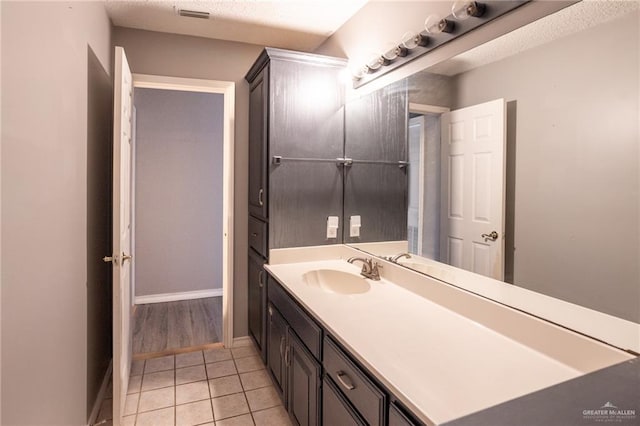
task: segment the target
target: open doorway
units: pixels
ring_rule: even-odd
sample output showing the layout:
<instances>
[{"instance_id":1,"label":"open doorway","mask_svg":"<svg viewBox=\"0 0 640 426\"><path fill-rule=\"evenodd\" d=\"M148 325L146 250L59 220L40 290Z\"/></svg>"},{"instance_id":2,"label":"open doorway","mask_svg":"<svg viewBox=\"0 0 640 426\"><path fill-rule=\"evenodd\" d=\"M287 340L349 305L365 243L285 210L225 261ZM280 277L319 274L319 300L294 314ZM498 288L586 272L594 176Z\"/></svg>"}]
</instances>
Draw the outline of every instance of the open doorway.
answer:
<instances>
[{"instance_id":1,"label":"open doorway","mask_svg":"<svg viewBox=\"0 0 640 426\"><path fill-rule=\"evenodd\" d=\"M233 141L232 136L233 110L233 83L134 74L132 170L132 248L133 254L131 291L132 311L132 346L134 359L146 358L217 346L232 346L232 286L231 211L233 203L232 182Z\"/></svg>"}]
</instances>

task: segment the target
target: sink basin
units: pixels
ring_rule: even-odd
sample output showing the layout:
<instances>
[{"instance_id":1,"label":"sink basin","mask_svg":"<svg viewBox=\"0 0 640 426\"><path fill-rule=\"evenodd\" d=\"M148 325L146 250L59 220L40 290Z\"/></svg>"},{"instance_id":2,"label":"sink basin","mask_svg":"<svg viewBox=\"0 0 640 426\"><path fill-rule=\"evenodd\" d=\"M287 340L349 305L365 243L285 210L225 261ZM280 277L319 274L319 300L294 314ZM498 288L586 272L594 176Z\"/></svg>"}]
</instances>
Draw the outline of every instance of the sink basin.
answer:
<instances>
[{"instance_id":1,"label":"sink basin","mask_svg":"<svg viewBox=\"0 0 640 426\"><path fill-rule=\"evenodd\" d=\"M359 294L367 292L370 288L370 283L362 276L351 273L338 270L323 269L306 272L302 277L307 285L319 288L324 291L329 293L344 294Z\"/></svg>"}]
</instances>

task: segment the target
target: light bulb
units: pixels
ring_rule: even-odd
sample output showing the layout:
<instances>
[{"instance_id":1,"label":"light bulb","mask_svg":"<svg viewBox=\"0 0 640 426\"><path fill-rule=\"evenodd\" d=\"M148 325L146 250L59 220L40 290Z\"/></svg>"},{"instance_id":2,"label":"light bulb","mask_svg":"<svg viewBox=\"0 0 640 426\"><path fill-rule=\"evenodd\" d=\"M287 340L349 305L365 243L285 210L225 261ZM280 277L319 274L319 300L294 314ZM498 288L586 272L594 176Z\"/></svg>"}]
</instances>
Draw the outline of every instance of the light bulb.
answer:
<instances>
[{"instance_id":1,"label":"light bulb","mask_svg":"<svg viewBox=\"0 0 640 426\"><path fill-rule=\"evenodd\" d=\"M366 67L368 68L369 72L373 72L377 70L383 65L384 61L384 60L380 54L373 54L370 58L366 63Z\"/></svg>"},{"instance_id":2,"label":"light bulb","mask_svg":"<svg viewBox=\"0 0 640 426\"><path fill-rule=\"evenodd\" d=\"M402 37L400 46L405 48L411 50L419 46L426 46L428 43L428 37L420 33L414 34L416 33L406 32Z\"/></svg>"},{"instance_id":3,"label":"light bulb","mask_svg":"<svg viewBox=\"0 0 640 426\"><path fill-rule=\"evenodd\" d=\"M383 52L385 52L381 55L385 62L387 63L392 61L398 57L400 52L398 48L398 46L393 43L388 43L384 49Z\"/></svg>"},{"instance_id":4,"label":"light bulb","mask_svg":"<svg viewBox=\"0 0 640 426\"><path fill-rule=\"evenodd\" d=\"M454 26L454 22L440 17L436 15L429 15L425 21L425 29L428 33L432 34L436 34L444 32L447 33L452 33Z\"/></svg>"},{"instance_id":5,"label":"light bulb","mask_svg":"<svg viewBox=\"0 0 640 426\"><path fill-rule=\"evenodd\" d=\"M455 18L460 20L464 20L471 16L476 17L481 17L484 13L486 9L486 5L475 1L457 1L453 4L452 9L452 14Z\"/></svg>"}]
</instances>

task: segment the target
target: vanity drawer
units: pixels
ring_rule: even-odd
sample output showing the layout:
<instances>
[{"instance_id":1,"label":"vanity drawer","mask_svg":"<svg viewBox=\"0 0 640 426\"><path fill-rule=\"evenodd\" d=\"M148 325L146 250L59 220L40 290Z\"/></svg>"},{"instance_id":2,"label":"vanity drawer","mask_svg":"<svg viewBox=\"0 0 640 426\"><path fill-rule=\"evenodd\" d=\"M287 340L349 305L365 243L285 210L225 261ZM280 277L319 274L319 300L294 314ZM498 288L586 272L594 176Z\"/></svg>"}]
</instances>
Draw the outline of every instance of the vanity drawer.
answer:
<instances>
[{"instance_id":1,"label":"vanity drawer","mask_svg":"<svg viewBox=\"0 0 640 426\"><path fill-rule=\"evenodd\" d=\"M386 396L362 371L358 366L354 364L342 350L329 338L325 337L324 341L323 356L323 363L326 374L330 376L342 392L351 403L359 412L362 417L372 426L385 424L385 418L384 414L386 405Z\"/></svg>"},{"instance_id":2,"label":"vanity drawer","mask_svg":"<svg viewBox=\"0 0 640 426\"><path fill-rule=\"evenodd\" d=\"M357 426L365 426L366 424L354 410L350 406L331 379L325 376L323 382L323 387L322 422L323 425Z\"/></svg>"},{"instance_id":3,"label":"vanity drawer","mask_svg":"<svg viewBox=\"0 0 640 426\"><path fill-rule=\"evenodd\" d=\"M268 284L268 300L277 308L288 323L316 359L321 360L322 338L322 330L296 303L280 285L269 275Z\"/></svg>"},{"instance_id":4,"label":"vanity drawer","mask_svg":"<svg viewBox=\"0 0 640 426\"><path fill-rule=\"evenodd\" d=\"M257 219L249 215L248 227L249 235L249 245L265 258L268 257L267 248L267 223Z\"/></svg>"}]
</instances>

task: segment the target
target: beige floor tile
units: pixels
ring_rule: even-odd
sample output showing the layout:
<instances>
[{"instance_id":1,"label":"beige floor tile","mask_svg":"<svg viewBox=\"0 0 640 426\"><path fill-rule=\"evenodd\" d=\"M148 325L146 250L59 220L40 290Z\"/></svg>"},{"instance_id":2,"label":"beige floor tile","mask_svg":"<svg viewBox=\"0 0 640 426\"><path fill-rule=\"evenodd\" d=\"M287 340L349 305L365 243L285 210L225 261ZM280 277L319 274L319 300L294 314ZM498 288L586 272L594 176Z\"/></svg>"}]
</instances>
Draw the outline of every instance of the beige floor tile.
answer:
<instances>
[{"instance_id":1,"label":"beige floor tile","mask_svg":"<svg viewBox=\"0 0 640 426\"><path fill-rule=\"evenodd\" d=\"M169 387L167 388L157 389L141 393L140 398L138 412L149 411L172 406L175 404L175 387Z\"/></svg>"},{"instance_id":2,"label":"beige floor tile","mask_svg":"<svg viewBox=\"0 0 640 426\"><path fill-rule=\"evenodd\" d=\"M176 368L180 368L204 364L204 359L202 351L196 351L194 352L185 353L181 354L176 354L175 359Z\"/></svg>"},{"instance_id":3,"label":"beige floor tile","mask_svg":"<svg viewBox=\"0 0 640 426\"><path fill-rule=\"evenodd\" d=\"M135 426L136 415L132 415L130 416L124 416L123 419L122 426Z\"/></svg>"},{"instance_id":4,"label":"beige floor tile","mask_svg":"<svg viewBox=\"0 0 640 426\"><path fill-rule=\"evenodd\" d=\"M165 371L146 374L146 372L143 377L141 389L144 393L144 391L166 387L174 385L174 370Z\"/></svg>"},{"instance_id":5,"label":"beige floor tile","mask_svg":"<svg viewBox=\"0 0 640 426\"><path fill-rule=\"evenodd\" d=\"M257 356L249 356L251 357L240 358L236 359L235 362L239 373L241 373L258 370L260 369L264 369L265 367L261 359Z\"/></svg>"},{"instance_id":6,"label":"beige floor tile","mask_svg":"<svg viewBox=\"0 0 640 426\"><path fill-rule=\"evenodd\" d=\"M138 403L140 395L139 393L133 393L135 394L131 394L127 395L125 402L124 415L126 416L136 414L138 406Z\"/></svg>"},{"instance_id":7,"label":"beige floor tile","mask_svg":"<svg viewBox=\"0 0 640 426\"><path fill-rule=\"evenodd\" d=\"M154 372L170 370L174 369L175 367L174 355L170 355L162 357L147 359L145 364L144 371L145 374Z\"/></svg>"},{"instance_id":8,"label":"beige floor tile","mask_svg":"<svg viewBox=\"0 0 640 426\"><path fill-rule=\"evenodd\" d=\"M175 426L175 416L174 412L175 408L174 406L162 409L138 414L137 417L136 426Z\"/></svg>"},{"instance_id":9,"label":"beige floor tile","mask_svg":"<svg viewBox=\"0 0 640 426\"><path fill-rule=\"evenodd\" d=\"M290 420L286 411L283 406L278 406L270 409L254 412L252 413L256 426L291 426L292 424Z\"/></svg>"},{"instance_id":10,"label":"beige floor tile","mask_svg":"<svg viewBox=\"0 0 640 426\"><path fill-rule=\"evenodd\" d=\"M273 386L271 386L248 391L247 390L246 395L250 408L252 412L269 408L281 405L281 401L279 397L277 392Z\"/></svg>"},{"instance_id":11,"label":"beige floor tile","mask_svg":"<svg viewBox=\"0 0 640 426\"><path fill-rule=\"evenodd\" d=\"M270 386L272 385L272 381L266 369L249 372L240 374L242 385L245 391Z\"/></svg>"},{"instance_id":12,"label":"beige floor tile","mask_svg":"<svg viewBox=\"0 0 640 426\"><path fill-rule=\"evenodd\" d=\"M249 413L249 408L246 401L245 395L242 392L237 394L229 395L212 399L214 416L216 421L227 418Z\"/></svg>"},{"instance_id":13,"label":"beige floor tile","mask_svg":"<svg viewBox=\"0 0 640 426\"><path fill-rule=\"evenodd\" d=\"M241 385L240 380L238 375L230 375L232 376L227 376L209 380L209 385L212 398L242 392L243 390Z\"/></svg>"},{"instance_id":14,"label":"beige floor tile","mask_svg":"<svg viewBox=\"0 0 640 426\"><path fill-rule=\"evenodd\" d=\"M137 375L135 376L130 376L127 391L128 395L129 394L137 393L141 391L142 376L141 375Z\"/></svg>"},{"instance_id":15,"label":"beige floor tile","mask_svg":"<svg viewBox=\"0 0 640 426\"><path fill-rule=\"evenodd\" d=\"M228 360L226 361L217 362L206 365L207 375L209 379L217 378L221 377L226 376L237 374L236 368L233 360Z\"/></svg>"},{"instance_id":16,"label":"beige floor tile","mask_svg":"<svg viewBox=\"0 0 640 426\"><path fill-rule=\"evenodd\" d=\"M182 404L189 403L206 399L209 400L210 396L209 389L207 381L200 381L176 386L176 404Z\"/></svg>"},{"instance_id":17,"label":"beige floor tile","mask_svg":"<svg viewBox=\"0 0 640 426\"><path fill-rule=\"evenodd\" d=\"M223 361L232 359L232 355L229 349L220 348L220 349L205 350L204 353L205 362L208 363Z\"/></svg>"},{"instance_id":18,"label":"beige floor tile","mask_svg":"<svg viewBox=\"0 0 640 426\"><path fill-rule=\"evenodd\" d=\"M112 419L113 415L113 407L112 402L114 401L110 398L108 399L104 399L102 403L97 417L97 421L107 420L108 419Z\"/></svg>"},{"instance_id":19,"label":"beige floor tile","mask_svg":"<svg viewBox=\"0 0 640 426\"><path fill-rule=\"evenodd\" d=\"M251 356L259 356L258 352L254 346L246 346L244 347L232 348L231 350L233 358L238 359L236 358L241 358Z\"/></svg>"},{"instance_id":20,"label":"beige floor tile","mask_svg":"<svg viewBox=\"0 0 640 426\"><path fill-rule=\"evenodd\" d=\"M208 379L207 378L204 365L195 366L177 369L175 372L176 374L176 384L182 384L204 380Z\"/></svg>"},{"instance_id":21,"label":"beige floor tile","mask_svg":"<svg viewBox=\"0 0 640 426\"><path fill-rule=\"evenodd\" d=\"M249 414L239 416L216 421L216 426L255 426L251 415Z\"/></svg>"},{"instance_id":22,"label":"beige floor tile","mask_svg":"<svg viewBox=\"0 0 640 426\"><path fill-rule=\"evenodd\" d=\"M213 418L211 401L208 399L206 400L176 406L176 426L191 426L213 421Z\"/></svg>"},{"instance_id":23,"label":"beige floor tile","mask_svg":"<svg viewBox=\"0 0 640 426\"><path fill-rule=\"evenodd\" d=\"M130 376L141 375L143 374L144 367L145 361L143 360L136 360L132 362L130 370Z\"/></svg>"}]
</instances>

